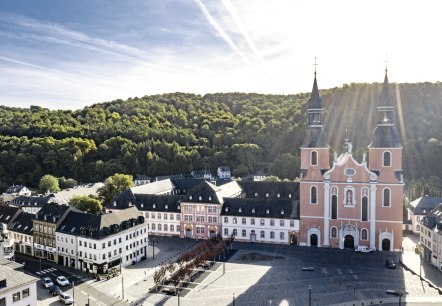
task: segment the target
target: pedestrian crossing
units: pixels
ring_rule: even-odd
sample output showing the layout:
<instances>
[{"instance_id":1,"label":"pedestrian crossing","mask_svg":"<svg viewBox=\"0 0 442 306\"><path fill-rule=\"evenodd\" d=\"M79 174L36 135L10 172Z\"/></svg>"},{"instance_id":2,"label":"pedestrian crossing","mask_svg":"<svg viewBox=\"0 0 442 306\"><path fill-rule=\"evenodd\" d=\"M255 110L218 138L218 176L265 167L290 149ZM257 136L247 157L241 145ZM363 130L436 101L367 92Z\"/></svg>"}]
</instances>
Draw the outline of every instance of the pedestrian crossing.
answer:
<instances>
[{"instance_id":1,"label":"pedestrian crossing","mask_svg":"<svg viewBox=\"0 0 442 306\"><path fill-rule=\"evenodd\" d=\"M51 268L37 272L36 273L36 274L41 275L45 275L45 274L57 271L57 269L55 268Z\"/></svg>"}]
</instances>

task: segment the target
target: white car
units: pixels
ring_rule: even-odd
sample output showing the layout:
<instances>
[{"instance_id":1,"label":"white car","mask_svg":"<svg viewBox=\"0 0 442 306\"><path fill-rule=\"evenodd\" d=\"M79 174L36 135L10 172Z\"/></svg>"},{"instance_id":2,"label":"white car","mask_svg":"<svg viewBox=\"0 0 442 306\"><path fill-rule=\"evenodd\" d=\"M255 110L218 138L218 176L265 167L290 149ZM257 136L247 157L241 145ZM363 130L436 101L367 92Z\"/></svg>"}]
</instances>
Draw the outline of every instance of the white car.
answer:
<instances>
[{"instance_id":1,"label":"white car","mask_svg":"<svg viewBox=\"0 0 442 306\"><path fill-rule=\"evenodd\" d=\"M59 285L62 286L66 286L70 284L69 280L66 277L62 276L58 276L56 280Z\"/></svg>"},{"instance_id":2,"label":"white car","mask_svg":"<svg viewBox=\"0 0 442 306\"><path fill-rule=\"evenodd\" d=\"M62 292L59 295L59 300L66 305L74 304L73 303L73 297L70 295L66 293Z\"/></svg>"},{"instance_id":3,"label":"white car","mask_svg":"<svg viewBox=\"0 0 442 306\"><path fill-rule=\"evenodd\" d=\"M55 285L53 284L52 280L48 277L46 277L41 280L43 281L41 281L43 286L47 289Z\"/></svg>"},{"instance_id":4,"label":"white car","mask_svg":"<svg viewBox=\"0 0 442 306\"><path fill-rule=\"evenodd\" d=\"M355 250L356 252L367 253L372 253L373 251L372 249L367 246L358 246Z\"/></svg>"}]
</instances>

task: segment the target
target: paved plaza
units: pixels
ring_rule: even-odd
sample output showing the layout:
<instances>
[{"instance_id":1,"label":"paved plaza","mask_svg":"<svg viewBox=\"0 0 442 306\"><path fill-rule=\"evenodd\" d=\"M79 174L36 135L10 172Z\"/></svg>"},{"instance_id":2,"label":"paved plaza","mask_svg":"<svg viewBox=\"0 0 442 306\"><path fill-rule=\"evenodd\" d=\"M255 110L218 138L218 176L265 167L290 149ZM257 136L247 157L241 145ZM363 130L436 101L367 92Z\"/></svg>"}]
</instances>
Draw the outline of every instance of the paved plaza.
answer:
<instances>
[{"instance_id":1,"label":"paved plaza","mask_svg":"<svg viewBox=\"0 0 442 306\"><path fill-rule=\"evenodd\" d=\"M233 248L237 250L225 265L225 273L223 273L223 263L218 263L189 286L192 290L185 290L180 298L179 305L183 306L208 305L251 305L309 305L309 285L311 285L311 297L312 305L398 305L399 297L387 293L387 289L405 292L402 298L402 305L442 305L442 297L435 288L430 287L428 283L420 279L419 275L404 268L398 261L402 259L406 265L414 270L419 267L419 257L414 251L415 239L404 239L404 254L381 252L370 254L356 253L350 250L345 250L262 244L234 243ZM123 269L123 275L106 281L97 281L91 280L79 286L76 290L94 292L94 299L90 301L90 306L102 306L107 304L100 301L102 295L110 297L120 305L178 305L177 295L149 294L148 290L154 286L153 277L155 267L173 260L184 251L193 248L197 242L193 240L157 237L155 243L155 259L152 259L152 245L149 250L148 259ZM442 280L442 273L422 262L422 276L430 278L434 284ZM393 258L397 264L397 270L386 269L384 262L388 258ZM315 271L302 271L307 267L312 267ZM42 301L37 305L53 305L52 303L46 304Z\"/></svg>"}]
</instances>

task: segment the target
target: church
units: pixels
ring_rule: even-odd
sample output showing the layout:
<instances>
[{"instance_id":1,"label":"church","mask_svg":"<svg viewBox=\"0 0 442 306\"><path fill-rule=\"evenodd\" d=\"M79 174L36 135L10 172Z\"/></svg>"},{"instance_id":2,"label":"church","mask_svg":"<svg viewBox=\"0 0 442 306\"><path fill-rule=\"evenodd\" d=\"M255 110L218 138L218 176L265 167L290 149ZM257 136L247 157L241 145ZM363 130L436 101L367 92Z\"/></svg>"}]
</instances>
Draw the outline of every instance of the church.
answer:
<instances>
[{"instance_id":1,"label":"church","mask_svg":"<svg viewBox=\"0 0 442 306\"><path fill-rule=\"evenodd\" d=\"M368 157L365 152L361 160L356 160L352 153L352 144L348 138L343 140L343 151L339 154L334 151L331 163L330 147L327 142L326 132L324 128L323 110L315 73L313 87L308 106L306 137L301 147L300 208L300 227L298 240L299 245L338 248L355 248L359 246L367 246L374 250L400 251L402 243L403 201L402 147L395 125L395 107L390 95L387 68L377 108L377 123L372 134L371 143L368 147Z\"/></svg>"}]
</instances>

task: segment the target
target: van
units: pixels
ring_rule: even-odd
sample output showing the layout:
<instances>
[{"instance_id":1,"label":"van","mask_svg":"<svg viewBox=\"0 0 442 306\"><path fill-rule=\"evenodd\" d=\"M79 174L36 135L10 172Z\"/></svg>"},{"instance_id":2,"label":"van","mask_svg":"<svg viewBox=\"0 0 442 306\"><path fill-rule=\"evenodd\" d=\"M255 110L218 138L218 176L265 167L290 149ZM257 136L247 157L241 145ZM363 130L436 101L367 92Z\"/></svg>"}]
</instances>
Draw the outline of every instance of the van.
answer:
<instances>
[{"instance_id":1,"label":"van","mask_svg":"<svg viewBox=\"0 0 442 306\"><path fill-rule=\"evenodd\" d=\"M373 250L367 246L359 246L354 250L357 252L365 253L369 253L373 252Z\"/></svg>"}]
</instances>

